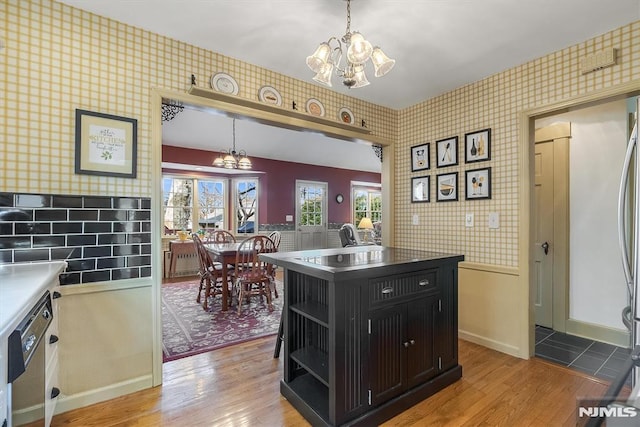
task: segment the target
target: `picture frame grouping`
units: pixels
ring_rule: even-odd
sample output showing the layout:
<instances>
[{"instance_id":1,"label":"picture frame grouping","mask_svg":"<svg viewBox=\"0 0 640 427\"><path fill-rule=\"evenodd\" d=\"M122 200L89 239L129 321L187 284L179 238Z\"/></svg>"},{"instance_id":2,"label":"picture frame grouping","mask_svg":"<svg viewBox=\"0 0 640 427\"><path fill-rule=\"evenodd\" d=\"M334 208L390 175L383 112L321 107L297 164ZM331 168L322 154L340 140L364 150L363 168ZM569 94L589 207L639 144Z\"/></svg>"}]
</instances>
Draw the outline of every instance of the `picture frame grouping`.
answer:
<instances>
[{"instance_id":1,"label":"picture frame grouping","mask_svg":"<svg viewBox=\"0 0 640 427\"><path fill-rule=\"evenodd\" d=\"M458 136L452 136L435 141L435 163L437 168L445 168L459 165L459 149L464 149L464 164L484 162L491 160L491 127L464 134L463 147L460 147ZM491 199L492 194L491 173L491 166L464 171L465 200ZM459 201L459 171L436 174L435 179L435 196L437 202ZM428 171L431 167L430 143L423 143L411 147L411 172ZM430 202L430 176L411 177L411 203Z\"/></svg>"}]
</instances>

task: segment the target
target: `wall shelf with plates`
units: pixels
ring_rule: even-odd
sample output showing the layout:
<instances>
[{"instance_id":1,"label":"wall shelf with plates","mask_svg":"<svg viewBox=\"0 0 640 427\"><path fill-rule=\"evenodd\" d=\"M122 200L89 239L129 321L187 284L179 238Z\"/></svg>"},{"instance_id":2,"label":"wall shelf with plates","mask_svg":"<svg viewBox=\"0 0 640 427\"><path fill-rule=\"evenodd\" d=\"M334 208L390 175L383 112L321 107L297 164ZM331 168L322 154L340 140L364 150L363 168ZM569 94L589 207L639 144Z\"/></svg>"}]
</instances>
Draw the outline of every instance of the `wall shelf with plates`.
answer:
<instances>
[{"instance_id":1,"label":"wall shelf with plates","mask_svg":"<svg viewBox=\"0 0 640 427\"><path fill-rule=\"evenodd\" d=\"M255 101L191 85L187 92L188 94L205 98L222 103L221 108L231 114L239 114L258 119L277 122L281 126L298 130L313 130L323 132L331 136L343 139L361 139L381 145L391 145L391 141L372 134L369 129L348 124L298 111L290 110L271 104Z\"/></svg>"}]
</instances>

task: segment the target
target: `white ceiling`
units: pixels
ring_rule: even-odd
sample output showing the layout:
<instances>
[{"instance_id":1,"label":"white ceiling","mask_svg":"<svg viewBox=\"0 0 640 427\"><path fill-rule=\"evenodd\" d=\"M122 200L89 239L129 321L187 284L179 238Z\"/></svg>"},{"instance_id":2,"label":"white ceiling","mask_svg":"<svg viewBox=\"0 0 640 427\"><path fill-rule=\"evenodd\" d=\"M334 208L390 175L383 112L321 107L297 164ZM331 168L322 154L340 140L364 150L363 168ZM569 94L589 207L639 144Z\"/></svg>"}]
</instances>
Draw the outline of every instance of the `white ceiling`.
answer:
<instances>
[{"instance_id":1,"label":"white ceiling","mask_svg":"<svg viewBox=\"0 0 640 427\"><path fill-rule=\"evenodd\" d=\"M349 142L327 137L318 133L296 131L262 124L255 121L245 120L236 120L236 150L246 150L248 155L271 159L379 173L381 169L381 164L370 144L362 142ZM173 120L163 123L162 132L163 144L167 145L213 151L231 148L233 143L233 130L232 119L224 115L202 109L185 108L183 112L178 114Z\"/></svg>"},{"instance_id":2,"label":"white ceiling","mask_svg":"<svg viewBox=\"0 0 640 427\"><path fill-rule=\"evenodd\" d=\"M335 79L333 89L351 96L395 109L401 109L557 50L567 47L640 19L640 0L351 0L351 29L359 31L375 45L380 45L386 53L397 61L395 67L385 77L377 78L368 70L371 85L357 89L346 89ZM306 66L305 58L313 52L319 43L333 36L342 36L346 27L346 1L340 0L57 0L79 8L285 74L294 78L310 82L313 74ZM190 122L189 134L198 135L197 126L183 112L185 120ZM230 135L231 124L227 124L213 133ZM203 132L197 138L202 141L212 134ZM222 70L212 63L212 73ZM254 140L238 134L240 141ZM168 134L173 124L162 129ZM255 155L268 158L255 150Z\"/></svg>"}]
</instances>

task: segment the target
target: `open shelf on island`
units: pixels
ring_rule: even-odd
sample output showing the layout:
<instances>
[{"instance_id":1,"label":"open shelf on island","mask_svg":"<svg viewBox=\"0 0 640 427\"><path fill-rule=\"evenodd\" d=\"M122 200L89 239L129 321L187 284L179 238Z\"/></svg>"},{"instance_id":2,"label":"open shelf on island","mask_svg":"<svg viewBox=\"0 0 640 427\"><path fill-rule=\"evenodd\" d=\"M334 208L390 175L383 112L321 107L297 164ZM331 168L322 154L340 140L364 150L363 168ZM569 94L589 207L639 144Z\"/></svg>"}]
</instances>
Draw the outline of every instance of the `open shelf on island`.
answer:
<instances>
[{"instance_id":1,"label":"open shelf on island","mask_svg":"<svg viewBox=\"0 0 640 427\"><path fill-rule=\"evenodd\" d=\"M328 355L320 350L313 347L306 347L297 350L291 353L290 357L321 382L327 386L329 385L328 360Z\"/></svg>"},{"instance_id":2,"label":"open shelf on island","mask_svg":"<svg viewBox=\"0 0 640 427\"><path fill-rule=\"evenodd\" d=\"M293 304L290 307L291 310L323 326L328 327L328 306L320 304L316 302L310 301L312 302L304 302Z\"/></svg>"}]
</instances>

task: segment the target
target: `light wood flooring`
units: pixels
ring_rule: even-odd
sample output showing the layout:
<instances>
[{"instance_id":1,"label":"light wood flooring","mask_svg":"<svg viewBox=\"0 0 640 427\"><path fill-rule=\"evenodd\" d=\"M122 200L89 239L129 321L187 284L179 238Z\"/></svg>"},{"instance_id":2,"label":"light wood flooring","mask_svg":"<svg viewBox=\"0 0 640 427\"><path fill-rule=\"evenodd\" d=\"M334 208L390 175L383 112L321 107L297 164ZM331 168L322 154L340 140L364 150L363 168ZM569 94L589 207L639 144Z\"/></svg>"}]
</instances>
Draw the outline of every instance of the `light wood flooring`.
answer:
<instances>
[{"instance_id":1,"label":"light wood flooring","mask_svg":"<svg viewBox=\"0 0 640 427\"><path fill-rule=\"evenodd\" d=\"M164 382L162 386L54 416L52 426L278 426L304 426L309 425L279 393L279 382L282 376L283 359L273 359L274 337L269 337L163 364ZM608 386L608 382L538 359L522 360L461 340L459 344L459 360L463 368L463 378L442 391L383 424L390 426L576 426L576 398L602 396Z\"/></svg>"}]
</instances>

